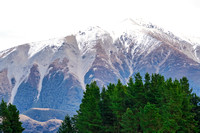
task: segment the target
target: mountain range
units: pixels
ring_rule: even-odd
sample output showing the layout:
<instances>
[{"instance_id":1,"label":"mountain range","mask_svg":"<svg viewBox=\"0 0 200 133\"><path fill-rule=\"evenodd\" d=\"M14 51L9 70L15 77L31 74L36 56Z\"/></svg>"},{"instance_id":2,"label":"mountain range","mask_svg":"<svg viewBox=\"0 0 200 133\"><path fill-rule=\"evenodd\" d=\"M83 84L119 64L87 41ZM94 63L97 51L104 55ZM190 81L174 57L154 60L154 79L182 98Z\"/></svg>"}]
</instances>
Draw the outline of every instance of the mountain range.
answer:
<instances>
[{"instance_id":1,"label":"mountain range","mask_svg":"<svg viewBox=\"0 0 200 133\"><path fill-rule=\"evenodd\" d=\"M52 39L45 41L29 43L14 47L0 52L0 98L17 106L21 114L21 120L26 130L23 132L56 132L65 114L74 115L79 108L85 87L85 85L95 80L100 87L106 86L110 83L116 83L119 78L125 84L135 73L140 72L143 76L146 72L151 73L158 73L163 75L167 78L171 77L179 79L185 76L189 79L190 85L195 93L199 94L200 81L198 78L200 74L200 43L196 42L177 36L170 32L150 23L144 23L128 19L112 31L107 31L97 26L92 27L74 34L61 38Z\"/></svg>"}]
</instances>

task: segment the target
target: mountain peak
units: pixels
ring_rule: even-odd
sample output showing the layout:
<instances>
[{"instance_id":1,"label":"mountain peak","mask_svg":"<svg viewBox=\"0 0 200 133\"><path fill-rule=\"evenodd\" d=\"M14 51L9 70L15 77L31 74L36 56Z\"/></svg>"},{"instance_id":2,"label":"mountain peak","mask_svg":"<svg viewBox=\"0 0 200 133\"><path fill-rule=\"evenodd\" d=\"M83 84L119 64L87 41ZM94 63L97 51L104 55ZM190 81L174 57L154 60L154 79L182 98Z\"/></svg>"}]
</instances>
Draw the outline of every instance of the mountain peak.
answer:
<instances>
[{"instance_id":1,"label":"mountain peak","mask_svg":"<svg viewBox=\"0 0 200 133\"><path fill-rule=\"evenodd\" d=\"M103 38L107 35L109 34L109 33L101 28L102 27L96 26L92 26L94 27L89 27L88 29L81 31L80 31L76 34L76 38L78 43L78 46L80 51L84 51L89 48L92 48L93 47L95 43L94 41L99 40L97 39Z\"/></svg>"}]
</instances>

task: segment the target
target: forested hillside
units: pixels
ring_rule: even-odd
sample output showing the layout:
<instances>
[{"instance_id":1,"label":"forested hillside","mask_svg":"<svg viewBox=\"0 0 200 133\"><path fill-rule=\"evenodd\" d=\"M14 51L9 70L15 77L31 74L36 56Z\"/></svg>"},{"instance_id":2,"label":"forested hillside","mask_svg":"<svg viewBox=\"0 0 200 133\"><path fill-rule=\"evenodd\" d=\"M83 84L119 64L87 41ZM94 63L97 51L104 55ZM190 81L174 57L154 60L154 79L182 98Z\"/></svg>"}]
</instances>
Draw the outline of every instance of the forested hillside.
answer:
<instances>
[{"instance_id":1,"label":"forested hillside","mask_svg":"<svg viewBox=\"0 0 200 133\"><path fill-rule=\"evenodd\" d=\"M130 78L128 83L124 86L119 79L117 84L110 83L106 89L104 86L101 92L95 81L88 85L86 87L80 108L75 116L71 118L67 115L60 128L58 132L61 133L119 133L126 133L143 132L147 133L158 132L185 132L183 133L199 132L200 122L199 123L200 117L200 106L198 106L200 99L197 95L191 92L193 91L189 87L188 79L185 77L179 80L165 79L163 75L155 74L149 75L148 72L145 76L144 81L141 76L138 72L134 77L135 78Z\"/></svg>"}]
</instances>

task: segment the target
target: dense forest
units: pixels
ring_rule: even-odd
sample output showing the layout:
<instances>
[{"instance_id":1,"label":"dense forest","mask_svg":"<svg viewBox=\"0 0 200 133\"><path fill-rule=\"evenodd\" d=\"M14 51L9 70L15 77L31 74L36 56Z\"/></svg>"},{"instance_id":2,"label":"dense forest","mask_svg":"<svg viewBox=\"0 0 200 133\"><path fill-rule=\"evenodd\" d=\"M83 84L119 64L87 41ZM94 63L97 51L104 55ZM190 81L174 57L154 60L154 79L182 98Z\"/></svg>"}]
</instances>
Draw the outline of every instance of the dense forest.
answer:
<instances>
[{"instance_id":1,"label":"dense forest","mask_svg":"<svg viewBox=\"0 0 200 133\"><path fill-rule=\"evenodd\" d=\"M195 94L191 92L193 91L189 87L188 79L185 77L179 80L166 79L162 75L156 74L149 75L148 72L145 76L144 81L141 76L138 72L134 77L135 78L130 78L128 83L124 86L119 79L117 84L110 83L107 88L103 87L100 93L100 89L95 81L88 85L86 85L86 90L84 94L80 108L75 116L71 117L67 115L65 119L59 129L58 133L133 133L137 132L152 133L158 132L171 133L175 132L186 133L194 133L200 131L200 105L199 107L200 98Z\"/></svg>"}]
</instances>

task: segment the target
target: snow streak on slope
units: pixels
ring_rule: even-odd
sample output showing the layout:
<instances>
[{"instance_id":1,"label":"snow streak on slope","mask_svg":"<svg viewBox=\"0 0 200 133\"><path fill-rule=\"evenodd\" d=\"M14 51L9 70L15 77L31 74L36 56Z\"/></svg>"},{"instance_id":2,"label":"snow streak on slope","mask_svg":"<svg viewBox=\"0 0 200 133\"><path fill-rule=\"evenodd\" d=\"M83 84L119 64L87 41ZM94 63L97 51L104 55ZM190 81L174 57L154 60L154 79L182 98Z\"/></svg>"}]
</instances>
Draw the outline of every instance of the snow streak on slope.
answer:
<instances>
[{"instance_id":1,"label":"snow streak on slope","mask_svg":"<svg viewBox=\"0 0 200 133\"><path fill-rule=\"evenodd\" d=\"M169 51L166 56L163 60L163 61L159 63L156 67L156 72L154 72L158 74L160 70L160 66L162 66L166 61L170 55L170 51Z\"/></svg>"},{"instance_id":2,"label":"snow streak on slope","mask_svg":"<svg viewBox=\"0 0 200 133\"><path fill-rule=\"evenodd\" d=\"M48 66L46 65L47 66L41 65L39 65L40 77L39 86L38 84L38 89L37 102L39 100L41 89L42 91L42 84L43 78L44 78L46 73L47 73Z\"/></svg>"}]
</instances>

